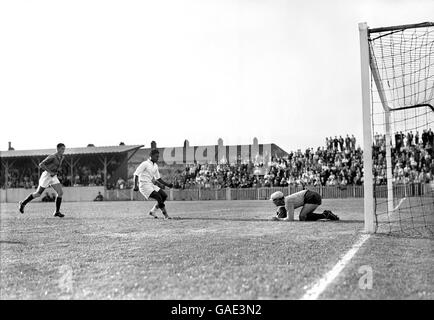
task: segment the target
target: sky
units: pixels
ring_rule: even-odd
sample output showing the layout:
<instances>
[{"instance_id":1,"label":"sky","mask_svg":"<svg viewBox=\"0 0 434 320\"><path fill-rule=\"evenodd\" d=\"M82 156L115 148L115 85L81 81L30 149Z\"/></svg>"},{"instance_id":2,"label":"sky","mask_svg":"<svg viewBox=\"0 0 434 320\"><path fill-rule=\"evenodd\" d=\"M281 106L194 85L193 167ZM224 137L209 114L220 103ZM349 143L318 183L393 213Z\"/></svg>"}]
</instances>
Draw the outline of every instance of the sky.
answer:
<instances>
[{"instance_id":1,"label":"sky","mask_svg":"<svg viewBox=\"0 0 434 320\"><path fill-rule=\"evenodd\" d=\"M290 0L161 0L157 1L103 0L46 1L0 0L0 150L7 150L9 140L16 150L52 148L60 141L68 147L81 147L91 143L97 146L117 145L121 142L149 146L154 139L159 147L181 146L186 138L193 145L214 145L220 137L225 145L250 144L256 136L260 143L275 143L287 151L323 146L327 136L354 134L362 146L362 124L359 23L367 22L369 27L377 27L434 21L434 0Z\"/></svg>"}]
</instances>

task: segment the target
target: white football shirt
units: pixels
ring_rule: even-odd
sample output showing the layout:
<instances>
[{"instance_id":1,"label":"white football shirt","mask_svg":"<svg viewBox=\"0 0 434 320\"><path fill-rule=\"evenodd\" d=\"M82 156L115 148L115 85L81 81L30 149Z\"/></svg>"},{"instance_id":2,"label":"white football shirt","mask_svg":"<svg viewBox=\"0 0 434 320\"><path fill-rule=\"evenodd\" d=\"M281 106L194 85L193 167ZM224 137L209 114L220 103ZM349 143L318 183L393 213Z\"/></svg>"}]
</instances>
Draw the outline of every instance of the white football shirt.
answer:
<instances>
[{"instance_id":1,"label":"white football shirt","mask_svg":"<svg viewBox=\"0 0 434 320\"><path fill-rule=\"evenodd\" d=\"M152 179L156 179L156 180L160 179L160 175L157 164L153 162L149 159L140 164L137 168L134 173L134 175L139 177L139 182L142 186L142 184L147 185L153 185Z\"/></svg>"}]
</instances>

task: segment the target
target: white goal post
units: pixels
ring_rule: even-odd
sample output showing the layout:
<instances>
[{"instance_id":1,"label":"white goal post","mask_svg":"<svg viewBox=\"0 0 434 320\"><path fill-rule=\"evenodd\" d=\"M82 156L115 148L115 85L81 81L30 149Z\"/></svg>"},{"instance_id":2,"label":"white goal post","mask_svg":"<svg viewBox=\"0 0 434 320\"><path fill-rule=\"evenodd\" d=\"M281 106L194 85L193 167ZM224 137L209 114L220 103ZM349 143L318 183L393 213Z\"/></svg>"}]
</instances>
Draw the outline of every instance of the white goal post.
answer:
<instances>
[{"instance_id":1,"label":"white goal post","mask_svg":"<svg viewBox=\"0 0 434 320\"><path fill-rule=\"evenodd\" d=\"M370 88L370 58L368 36L368 28L367 23L359 23L360 43L361 71L362 95L363 125L363 152L364 174L364 210L365 232L371 233L375 232L374 209L373 177L372 170L373 170L372 161L372 140Z\"/></svg>"}]
</instances>

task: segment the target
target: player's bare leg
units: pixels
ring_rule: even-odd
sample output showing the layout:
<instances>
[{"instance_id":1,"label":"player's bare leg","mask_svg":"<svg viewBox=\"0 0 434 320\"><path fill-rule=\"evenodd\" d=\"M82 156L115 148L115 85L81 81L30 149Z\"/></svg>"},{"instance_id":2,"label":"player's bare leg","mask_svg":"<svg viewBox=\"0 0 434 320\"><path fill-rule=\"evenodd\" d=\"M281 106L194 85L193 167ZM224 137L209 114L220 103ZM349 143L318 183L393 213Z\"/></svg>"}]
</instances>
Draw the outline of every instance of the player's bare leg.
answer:
<instances>
[{"instance_id":1,"label":"player's bare leg","mask_svg":"<svg viewBox=\"0 0 434 320\"><path fill-rule=\"evenodd\" d=\"M35 192L28 195L27 198L22 201L19 202L19 212L23 214L24 213L24 209L27 203L28 203L34 199L39 197L42 193L46 189L40 186L39 186Z\"/></svg>"},{"instance_id":2,"label":"player's bare leg","mask_svg":"<svg viewBox=\"0 0 434 320\"><path fill-rule=\"evenodd\" d=\"M65 215L60 212L60 208L62 200L63 192L61 184L55 184L50 186L55 190L57 195L56 198L55 202L56 208L54 213L53 216L62 218Z\"/></svg>"}]
</instances>

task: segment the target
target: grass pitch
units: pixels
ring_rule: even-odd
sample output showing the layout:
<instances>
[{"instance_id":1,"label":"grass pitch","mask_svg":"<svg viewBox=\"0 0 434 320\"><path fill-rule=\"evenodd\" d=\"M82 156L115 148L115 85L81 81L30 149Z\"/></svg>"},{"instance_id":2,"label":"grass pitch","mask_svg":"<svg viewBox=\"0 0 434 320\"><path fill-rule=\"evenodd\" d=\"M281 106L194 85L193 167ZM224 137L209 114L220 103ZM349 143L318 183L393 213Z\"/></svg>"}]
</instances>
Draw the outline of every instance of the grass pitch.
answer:
<instances>
[{"instance_id":1,"label":"grass pitch","mask_svg":"<svg viewBox=\"0 0 434 320\"><path fill-rule=\"evenodd\" d=\"M111 202L63 203L62 210L67 216L62 219L52 217L53 203L29 203L24 215L19 214L15 204L2 204L0 219L0 299L299 299L310 286L333 267L358 238L363 227L363 203L361 199L324 200L320 210L330 209L342 219L337 222L281 222L269 221L275 210L269 201L233 201L167 202L168 213L179 219L172 220L154 219L146 215L154 202ZM429 239L411 239L380 236L372 236L338 277L319 298L328 299L352 298L357 299L397 298L420 299L433 299L433 241ZM373 289L363 290L357 285L361 276L358 272L361 265L371 265L374 272Z\"/></svg>"}]
</instances>

